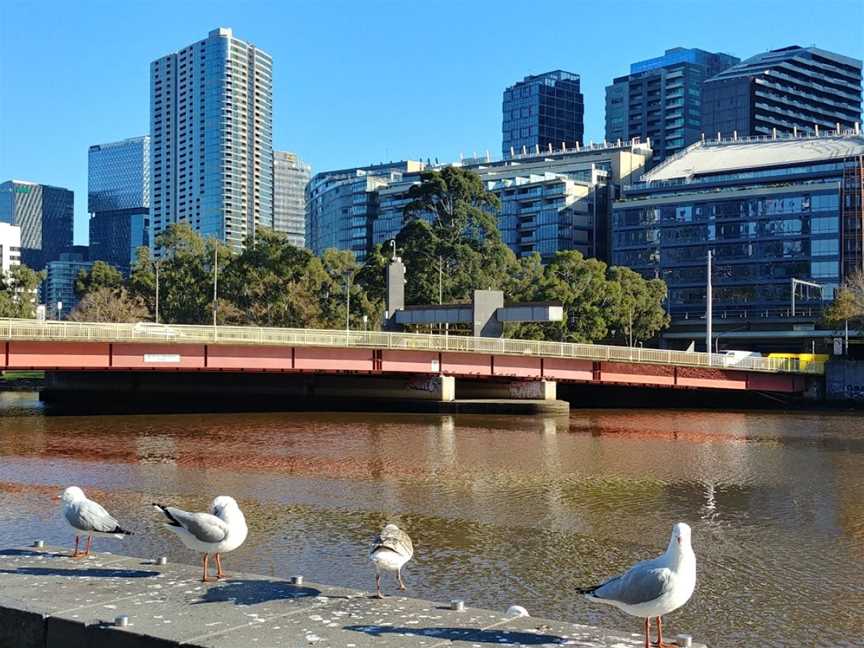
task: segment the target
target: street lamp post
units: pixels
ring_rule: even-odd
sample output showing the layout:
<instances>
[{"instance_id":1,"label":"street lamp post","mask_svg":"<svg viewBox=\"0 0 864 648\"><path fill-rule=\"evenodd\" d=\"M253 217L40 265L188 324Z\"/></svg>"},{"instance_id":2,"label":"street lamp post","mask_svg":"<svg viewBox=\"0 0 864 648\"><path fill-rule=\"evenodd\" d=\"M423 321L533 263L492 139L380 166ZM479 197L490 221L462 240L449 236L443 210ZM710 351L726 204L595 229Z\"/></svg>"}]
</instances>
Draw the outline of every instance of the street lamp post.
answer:
<instances>
[{"instance_id":1,"label":"street lamp post","mask_svg":"<svg viewBox=\"0 0 864 648\"><path fill-rule=\"evenodd\" d=\"M159 322L159 273L160 265L158 261L154 263L155 271L155 323L158 324Z\"/></svg>"},{"instance_id":2,"label":"street lamp post","mask_svg":"<svg viewBox=\"0 0 864 648\"><path fill-rule=\"evenodd\" d=\"M350 296L351 278L351 274L350 270L345 270L346 286L346 339L350 331Z\"/></svg>"},{"instance_id":3,"label":"street lamp post","mask_svg":"<svg viewBox=\"0 0 864 648\"><path fill-rule=\"evenodd\" d=\"M214 242L214 266L213 289L213 319L214 335L217 325L217 297L218 275L218 245Z\"/></svg>"},{"instance_id":4,"label":"street lamp post","mask_svg":"<svg viewBox=\"0 0 864 648\"><path fill-rule=\"evenodd\" d=\"M706 294L706 350L709 355L709 367L711 363L712 339L713 335L712 327L713 323L713 315L712 275L712 250L709 249L707 255L707 271Z\"/></svg>"}]
</instances>

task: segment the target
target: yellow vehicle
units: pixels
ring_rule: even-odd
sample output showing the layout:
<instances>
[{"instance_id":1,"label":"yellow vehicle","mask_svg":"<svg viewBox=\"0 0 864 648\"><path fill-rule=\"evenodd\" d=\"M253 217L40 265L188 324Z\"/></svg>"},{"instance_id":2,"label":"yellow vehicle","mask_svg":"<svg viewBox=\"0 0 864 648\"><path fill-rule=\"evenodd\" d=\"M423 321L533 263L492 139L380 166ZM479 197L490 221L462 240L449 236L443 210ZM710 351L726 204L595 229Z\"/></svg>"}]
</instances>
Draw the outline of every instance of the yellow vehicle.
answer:
<instances>
[{"instance_id":1,"label":"yellow vehicle","mask_svg":"<svg viewBox=\"0 0 864 648\"><path fill-rule=\"evenodd\" d=\"M800 368L802 370L806 370L811 363L826 363L830 359L830 355L826 354L800 353L771 353L767 356L770 358L785 359L798 359Z\"/></svg>"}]
</instances>

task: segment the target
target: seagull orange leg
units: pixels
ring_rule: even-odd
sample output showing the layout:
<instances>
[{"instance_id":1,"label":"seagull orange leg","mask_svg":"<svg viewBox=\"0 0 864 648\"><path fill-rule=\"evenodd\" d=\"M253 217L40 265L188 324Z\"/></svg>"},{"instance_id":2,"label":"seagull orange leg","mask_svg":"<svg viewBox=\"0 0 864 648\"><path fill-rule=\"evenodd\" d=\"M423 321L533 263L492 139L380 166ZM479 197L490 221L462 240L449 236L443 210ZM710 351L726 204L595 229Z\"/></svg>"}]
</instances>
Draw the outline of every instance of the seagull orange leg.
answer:
<instances>
[{"instance_id":1,"label":"seagull orange leg","mask_svg":"<svg viewBox=\"0 0 864 648\"><path fill-rule=\"evenodd\" d=\"M217 580L225 577L222 566L220 553L216 553L215 558L217 565Z\"/></svg>"},{"instance_id":2,"label":"seagull orange leg","mask_svg":"<svg viewBox=\"0 0 864 648\"><path fill-rule=\"evenodd\" d=\"M644 627L645 639L644 648L650 648L649 632L650 630L649 618L647 617L645 618Z\"/></svg>"},{"instance_id":3,"label":"seagull orange leg","mask_svg":"<svg viewBox=\"0 0 864 648\"><path fill-rule=\"evenodd\" d=\"M657 641L654 645L658 648L673 648L673 645L664 643L662 633L662 617L656 617L657 625Z\"/></svg>"},{"instance_id":4,"label":"seagull orange leg","mask_svg":"<svg viewBox=\"0 0 864 648\"><path fill-rule=\"evenodd\" d=\"M405 591L406 587L401 575L401 570L400 568L397 572L397 579L399 584L399 588L401 591Z\"/></svg>"},{"instance_id":5,"label":"seagull orange leg","mask_svg":"<svg viewBox=\"0 0 864 648\"><path fill-rule=\"evenodd\" d=\"M85 556L89 556L92 544L93 537L92 533L88 536L88 540L85 552L84 553Z\"/></svg>"},{"instance_id":6,"label":"seagull orange leg","mask_svg":"<svg viewBox=\"0 0 864 648\"><path fill-rule=\"evenodd\" d=\"M208 579L208 562L209 554L205 553L203 559L203 571L202 582L212 582L213 579Z\"/></svg>"},{"instance_id":7,"label":"seagull orange leg","mask_svg":"<svg viewBox=\"0 0 864 648\"><path fill-rule=\"evenodd\" d=\"M79 537L77 534L75 537L75 546L73 552L70 557L75 558L77 558L78 554L79 542Z\"/></svg>"}]
</instances>

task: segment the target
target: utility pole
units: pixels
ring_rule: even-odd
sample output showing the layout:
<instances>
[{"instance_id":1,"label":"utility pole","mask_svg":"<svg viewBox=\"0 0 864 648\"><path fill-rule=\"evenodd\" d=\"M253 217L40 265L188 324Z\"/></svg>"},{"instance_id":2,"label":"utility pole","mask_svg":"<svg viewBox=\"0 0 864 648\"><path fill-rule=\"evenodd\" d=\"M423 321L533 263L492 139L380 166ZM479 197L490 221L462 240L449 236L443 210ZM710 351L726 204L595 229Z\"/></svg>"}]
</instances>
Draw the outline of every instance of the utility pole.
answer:
<instances>
[{"instance_id":1,"label":"utility pole","mask_svg":"<svg viewBox=\"0 0 864 648\"><path fill-rule=\"evenodd\" d=\"M214 239L214 267L213 290L213 319L214 333L217 325L217 295L218 273L218 244Z\"/></svg>"},{"instance_id":2,"label":"utility pole","mask_svg":"<svg viewBox=\"0 0 864 648\"><path fill-rule=\"evenodd\" d=\"M155 323L158 324L159 322L159 263L158 261L154 263L155 271Z\"/></svg>"},{"instance_id":3,"label":"utility pole","mask_svg":"<svg viewBox=\"0 0 864 648\"><path fill-rule=\"evenodd\" d=\"M710 355L712 351L712 343L713 333L712 329L713 321L713 310L712 281L712 250L709 249L707 255L707 271L706 294L706 350L709 355L709 366L711 363Z\"/></svg>"},{"instance_id":4,"label":"utility pole","mask_svg":"<svg viewBox=\"0 0 864 648\"><path fill-rule=\"evenodd\" d=\"M345 271L346 285L346 339L350 331L350 295L351 275L349 271Z\"/></svg>"}]
</instances>

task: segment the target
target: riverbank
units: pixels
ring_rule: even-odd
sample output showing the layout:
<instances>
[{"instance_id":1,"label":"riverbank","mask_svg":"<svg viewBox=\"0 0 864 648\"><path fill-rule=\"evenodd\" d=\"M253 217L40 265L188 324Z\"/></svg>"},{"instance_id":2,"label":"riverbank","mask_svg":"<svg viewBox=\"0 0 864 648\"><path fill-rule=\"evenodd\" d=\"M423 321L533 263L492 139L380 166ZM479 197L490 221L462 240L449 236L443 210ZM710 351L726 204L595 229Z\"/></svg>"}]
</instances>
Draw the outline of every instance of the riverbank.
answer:
<instances>
[{"instance_id":1,"label":"riverbank","mask_svg":"<svg viewBox=\"0 0 864 648\"><path fill-rule=\"evenodd\" d=\"M110 646L114 648L167 648L181 645L204 648L312 646L319 648L442 648L446 646L579 646L587 648L635 648L642 645L641 636L584 625L522 617L471 607L469 601L461 611L449 602L432 602L397 595L375 600L368 592L301 581L297 583L258 575L229 572L229 579L218 583L200 583L201 570L188 566L103 553L75 561L55 548L20 548L0 551L0 648L50 648Z\"/></svg>"}]
</instances>

